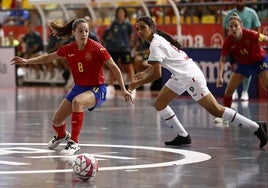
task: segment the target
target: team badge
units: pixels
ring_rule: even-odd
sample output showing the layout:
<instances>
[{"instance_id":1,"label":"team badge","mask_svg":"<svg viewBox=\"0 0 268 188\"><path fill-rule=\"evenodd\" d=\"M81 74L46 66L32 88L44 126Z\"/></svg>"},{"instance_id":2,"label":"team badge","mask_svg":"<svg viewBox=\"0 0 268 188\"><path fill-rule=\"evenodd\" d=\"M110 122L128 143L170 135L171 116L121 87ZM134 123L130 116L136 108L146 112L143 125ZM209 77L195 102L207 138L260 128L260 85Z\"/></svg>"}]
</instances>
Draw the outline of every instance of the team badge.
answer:
<instances>
[{"instance_id":1,"label":"team badge","mask_svg":"<svg viewBox=\"0 0 268 188\"><path fill-rule=\"evenodd\" d=\"M85 57L86 61L90 61L92 59L92 55L91 52L86 52Z\"/></svg>"},{"instance_id":2,"label":"team badge","mask_svg":"<svg viewBox=\"0 0 268 188\"><path fill-rule=\"evenodd\" d=\"M194 92L194 87L190 87L189 90L192 92Z\"/></svg>"}]
</instances>

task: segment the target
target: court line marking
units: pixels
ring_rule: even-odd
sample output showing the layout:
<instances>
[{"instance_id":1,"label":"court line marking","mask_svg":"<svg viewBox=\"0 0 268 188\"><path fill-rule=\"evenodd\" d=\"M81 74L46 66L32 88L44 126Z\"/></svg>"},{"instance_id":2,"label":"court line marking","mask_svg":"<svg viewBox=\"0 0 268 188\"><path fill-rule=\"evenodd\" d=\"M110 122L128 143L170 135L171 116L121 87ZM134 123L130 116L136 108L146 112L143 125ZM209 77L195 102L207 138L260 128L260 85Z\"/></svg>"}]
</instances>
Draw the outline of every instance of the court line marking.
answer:
<instances>
[{"instance_id":1,"label":"court line marking","mask_svg":"<svg viewBox=\"0 0 268 188\"><path fill-rule=\"evenodd\" d=\"M93 157L100 158L115 159L131 160L135 160L139 158L128 157L114 156L116 155L112 156L105 155L95 154L91 154L95 156ZM50 156L46 155L47 156L27 156L27 158L39 159L54 158L62 158L63 156L61 155ZM73 158L73 156L64 156L65 157L69 158Z\"/></svg>"},{"instance_id":2,"label":"court line marking","mask_svg":"<svg viewBox=\"0 0 268 188\"><path fill-rule=\"evenodd\" d=\"M132 149L149 150L156 151L173 153L182 155L185 157L184 158L177 160L165 162L155 163L150 164L132 165L123 166L105 167L99 167L99 171L123 170L135 170L149 168L165 167L178 165L182 165L202 162L211 159L211 156L207 154L199 152L179 149L167 148L158 147L142 146L119 145L114 145L96 144L80 144L81 146L88 147L101 147L122 148ZM54 170L38 170L6 171L0 171L0 175L6 174L22 174L43 173L55 173L72 172L72 169L56 169ZM17 145L24 146L37 146L43 145L41 146L48 145L45 143L0 143L0 147L2 145L7 146L14 145L19 146Z\"/></svg>"}]
</instances>

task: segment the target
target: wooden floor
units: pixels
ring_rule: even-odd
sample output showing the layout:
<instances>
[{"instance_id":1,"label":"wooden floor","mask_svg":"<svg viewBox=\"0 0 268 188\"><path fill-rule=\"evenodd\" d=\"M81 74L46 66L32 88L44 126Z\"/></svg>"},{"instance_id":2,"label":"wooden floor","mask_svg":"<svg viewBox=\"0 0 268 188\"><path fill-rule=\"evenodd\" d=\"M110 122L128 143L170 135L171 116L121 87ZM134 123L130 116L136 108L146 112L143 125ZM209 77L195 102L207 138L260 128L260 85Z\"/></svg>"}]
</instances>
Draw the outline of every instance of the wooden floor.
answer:
<instances>
[{"instance_id":1,"label":"wooden floor","mask_svg":"<svg viewBox=\"0 0 268 188\"><path fill-rule=\"evenodd\" d=\"M120 95L111 100L106 101L101 107L94 111L85 113L85 119L80 137L81 153L91 153L98 159L100 168L95 178L87 182L82 182L72 175L71 162L71 157L60 156L59 151L65 146L61 144L58 150L47 150L47 144L54 134L51 125L51 119L56 108L67 92L62 88L48 87L22 87L17 89L7 88L0 88L0 188L7 188L131 188L241 188L268 188L268 149L267 145L262 151L258 146L259 142L251 131L230 125L222 124L215 125L213 121L214 117L210 115L191 99L186 96L174 101L171 105L192 137L193 142L190 146L174 147L168 147L164 145L164 141L175 138L177 129L168 127L160 118L153 107L156 94L149 91L138 91L135 105L125 103ZM268 121L268 101L252 99L247 103L235 102L233 108L237 109L240 113L254 120L263 120ZM68 118L68 129L70 128Z\"/></svg>"}]
</instances>

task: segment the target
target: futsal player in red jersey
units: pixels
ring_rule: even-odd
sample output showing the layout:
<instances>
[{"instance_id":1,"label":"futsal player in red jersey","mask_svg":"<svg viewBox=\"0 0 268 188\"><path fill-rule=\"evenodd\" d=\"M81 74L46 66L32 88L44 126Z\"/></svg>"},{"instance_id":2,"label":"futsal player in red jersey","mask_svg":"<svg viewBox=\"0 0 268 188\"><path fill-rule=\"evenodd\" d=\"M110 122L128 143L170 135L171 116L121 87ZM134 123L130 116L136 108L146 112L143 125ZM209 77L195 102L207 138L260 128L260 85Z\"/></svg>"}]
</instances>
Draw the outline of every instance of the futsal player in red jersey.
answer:
<instances>
[{"instance_id":1,"label":"futsal player in red jersey","mask_svg":"<svg viewBox=\"0 0 268 188\"><path fill-rule=\"evenodd\" d=\"M239 85L246 77L248 78L252 73L257 73L266 92L268 92L268 57L264 50L261 46L261 42L268 42L268 36L266 36L253 30L250 30L243 28L241 18L235 13L229 18L229 34L225 40L221 52L221 56L219 62L219 72L217 82L217 87L222 87L223 83L223 73L224 65L226 61L228 53L232 54L237 61L237 67L233 73L232 73L224 94L223 105L227 107L231 107L232 101L232 95Z\"/></svg>"},{"instance_id":2,"label":"futsal player in red jersey","mask_svg":"<svg viewBox=\"0 0 268 188\"><path fill-rule=\"evenodd\" d=\"M88 38L89 30L89 26L86 20L82 19L76 19L70 21L63 26L59 26L53 22L48 23L55 36L64 38L72 36L74 37L75 41L65 45L59 48L58 51L48 54L44 54L34 58L26 59L18 57L14 57L11 61L11 64L21 64L50 63L59 58L65 58L69 66L73 76L75 85L63 100L56 111L52 121L54 130L57 134L53 138L48 144L48 149L54 149L62 142L66 140L67 144L63 150L61 150L60 154L65 155L72 155L80 150L78 138L81 130L84 116L84 109L86 108L91 111L102 104L106 99L106 90L104 74L104 63L112 71L121 88L121 92L126 101L130 101L133 103L130 92L126 90L121 72L105 48L100 44ZM66 118L71 116L71 134L66 131Z\"/></svg>"}]
</instances>

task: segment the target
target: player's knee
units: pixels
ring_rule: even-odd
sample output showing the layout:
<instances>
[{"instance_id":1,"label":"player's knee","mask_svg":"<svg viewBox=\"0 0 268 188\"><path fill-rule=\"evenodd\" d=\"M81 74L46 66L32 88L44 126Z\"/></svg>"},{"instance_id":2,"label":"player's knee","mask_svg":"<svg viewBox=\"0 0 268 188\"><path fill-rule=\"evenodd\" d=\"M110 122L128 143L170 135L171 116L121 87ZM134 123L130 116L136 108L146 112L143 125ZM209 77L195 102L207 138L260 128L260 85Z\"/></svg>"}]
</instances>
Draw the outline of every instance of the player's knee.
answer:
<instances>
[{"instance_id":1,"label":"player's knee","mask_svg":"<svg viewBox=\"0 0 268 188\"><path fill-rule=\"evenodd\" d=\"M82 103L79 97L75 97L72 102L72 107L74 112L75 111L78 109L84 108L83 107Z\"/></svg>"}]
</instances>

